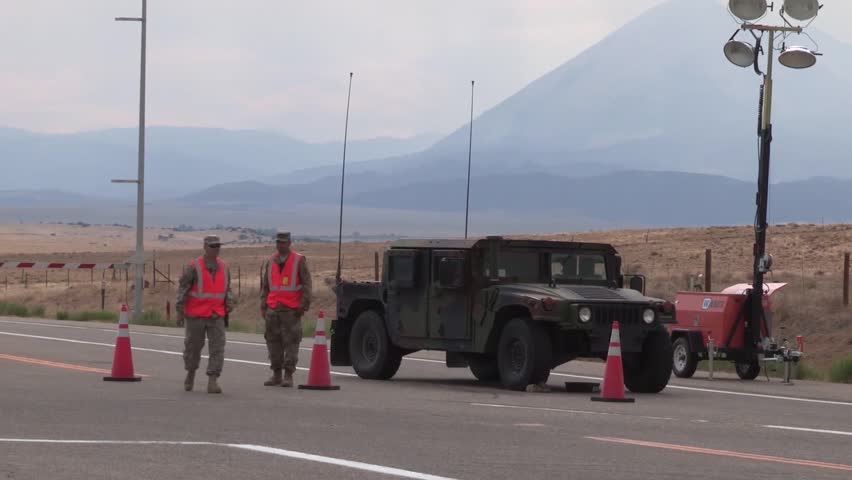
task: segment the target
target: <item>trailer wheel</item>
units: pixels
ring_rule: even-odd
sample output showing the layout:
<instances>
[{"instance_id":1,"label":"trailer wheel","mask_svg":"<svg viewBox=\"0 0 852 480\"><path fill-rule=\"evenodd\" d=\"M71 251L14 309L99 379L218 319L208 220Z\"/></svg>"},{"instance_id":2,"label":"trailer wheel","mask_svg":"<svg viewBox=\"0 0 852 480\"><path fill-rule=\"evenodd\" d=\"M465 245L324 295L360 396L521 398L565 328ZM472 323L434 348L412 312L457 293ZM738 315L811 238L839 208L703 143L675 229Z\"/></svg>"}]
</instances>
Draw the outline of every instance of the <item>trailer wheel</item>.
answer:
<instances>
[{"instance_id":1,"label":"trailer wheel","mask_svg":"<svg viewBox=\"0 0 852 480\"><path fill-rule=\"evenodd\" d=\"M755 359L747 362L735 362L735 369L737 374L741 379L746 380L754 380L759 374L761 369L759 362Z\"/></svg>"},{"instance_id":2,"label":"trailer wheel","mask_svg":"<svg viewBox=\"0 0 852 480\"><path fill-rule=\"evenodd\" d=\"M500 374L496 357L494 355L484 354L470 354L467 358L468 365L473 375L480 381L494 381L500 379Z\"/></svg>"},{"instance_id":3,"label":"trailer wheel","mask_svg":"<svg viewBox=\"0 0 852 480\"><path fill-rule=\"evenodd\" d=\"M501 333L498 345L497 361L501 382L505 388L513 390L524 390L528 385L545 382L549 377L552 358L552 347L549 335L544 327L525 318L515 318L508 323Z\"/></svg>"},{"instance_id":4,"label":"trailer wheel","mask_svg":"<svg viewBox=\"0 0 852 480\"><path fill-rule=\"evenodd\" d=\"M648 334L643 344L642 352L623 356L624 363L623 368L625 384L630 391L636 393L658 393L666 387L672 373L672 365L673 353L672 346L669 336L664 331L656 331Z\"/></svg>"},{"instance_id":5,"label":"trailer wheel","mask_svg":"<svg viewBox=\"0 0 852 480\"><path fill-rule=\"evenodd\" d=\"M400 366L402 355L399 349L391 343L385 328L383 319L376 311L368 310L361 313L356 320L351 331L349 341L349 349L353 368L360 378L373 379L387 380L394 376Z\"/></svg>"},{"instance_id":6,"label":"trailer wheel","mask_svg":"<svg viewBox=\"0 0 852 480\"><path fill-rule=\"evenodd\" d=\"M698 356L690 350L688 339L684 337L680 337L673 343L673 355L672 370L675 375L680 378L691 378L697 369L698 363Z\"/></svg>"}]
</instances>

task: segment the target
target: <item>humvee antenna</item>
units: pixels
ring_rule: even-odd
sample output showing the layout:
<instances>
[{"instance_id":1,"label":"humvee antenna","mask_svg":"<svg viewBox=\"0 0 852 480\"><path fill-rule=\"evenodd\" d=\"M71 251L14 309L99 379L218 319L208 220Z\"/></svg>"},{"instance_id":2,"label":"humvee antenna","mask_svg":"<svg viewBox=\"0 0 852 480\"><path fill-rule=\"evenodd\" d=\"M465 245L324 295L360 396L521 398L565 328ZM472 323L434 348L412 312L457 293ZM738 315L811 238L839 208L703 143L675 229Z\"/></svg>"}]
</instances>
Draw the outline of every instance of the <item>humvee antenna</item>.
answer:
<instances>
[{"instance_id":1,"label":"humvee antenna","mask_svg":"<svg viewBox=\"0 0 852 480\"><path fill-rule=\"evenodd\" d=\"M345 169L346 147L347 143L348 127L349 109L350 103L353 72L350 72L349 84L347 100L346 116L343 149L343 157L341 179L340 206L339 225L338 258L336 276L336 283L339 284L341 279L341 262L342 240L343 199L344 191Z\"/></svg>"},{"instance_id":2,"label":"humvee antenna","mask_svg":"<svg viewBox=\"0 0 852 480\"><path fill-rule=\"evenodd\" d=\"M469 155L468 162L467 185L466 203L465 220L465 239L468 239L468 223L469 201L470 182L471 162L472 136L473 110L474 81L472 79L471 84L471 106L469 130Z\"/></svg>"}]
</instances>

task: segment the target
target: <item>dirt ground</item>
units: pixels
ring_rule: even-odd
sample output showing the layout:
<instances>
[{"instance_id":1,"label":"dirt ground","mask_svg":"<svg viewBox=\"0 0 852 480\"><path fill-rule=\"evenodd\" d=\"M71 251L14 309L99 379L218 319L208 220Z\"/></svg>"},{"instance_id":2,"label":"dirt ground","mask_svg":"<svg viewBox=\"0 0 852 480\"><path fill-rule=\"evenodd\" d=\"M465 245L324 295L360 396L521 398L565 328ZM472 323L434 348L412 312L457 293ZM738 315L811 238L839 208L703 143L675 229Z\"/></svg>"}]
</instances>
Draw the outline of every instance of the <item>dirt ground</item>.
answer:
<instances>
[{"instance_id":1,"label":"dirt ground","mask_svg":"<svg viewBox=\"0 0 852 480\"><path fill-rule=\"evenodd\" d=\"M821 368L852 353L852 308L843 305L843 261L852 241L852 225L783 224L770 227L766 250L774 256L774 267L767 280L790 284L776 296L776 336L804 335L808 363ZM613 243L623 258L626 271L644 274L648 279L647 293L673 300L676 291L688 289L690 275L704 273L706 249L712 249L711 287L715 292L731 284L751 281L753 229L746 226L714 226L705 228L687 228L596 231L550 234L532 234L525 238L553 239ZM231 230L181 232L170 229L150 228L145 230L145 250L154 254L145 269L144 309L155 309L166 315L168 303L172 320L176 281L183 264L201 254L202 237L210 233L219 234L225 243L220 254L229 263L239 304L231 318L259 327L259 268L262 260L273 252L272 240L249 231ZM97 310L101 308L101 281L105 286L104 308L117 310L122 302L132 303L133 272L119 270L89 271L14 269L0 269L0 300L45 307L47 316L53 317L57 311ZM49 224L0 225L0 261L122 262L134 252L135 229L124 226ZM337 263L337 242L294 242L294 248L306 255L312 274L315 297L309 317L323 310L333 318L334 297L330 289ZM374 255L384 250L386 243L348 243L343 243L343 278L367 280L374 277Z\"/></svg>"}]
</instances>

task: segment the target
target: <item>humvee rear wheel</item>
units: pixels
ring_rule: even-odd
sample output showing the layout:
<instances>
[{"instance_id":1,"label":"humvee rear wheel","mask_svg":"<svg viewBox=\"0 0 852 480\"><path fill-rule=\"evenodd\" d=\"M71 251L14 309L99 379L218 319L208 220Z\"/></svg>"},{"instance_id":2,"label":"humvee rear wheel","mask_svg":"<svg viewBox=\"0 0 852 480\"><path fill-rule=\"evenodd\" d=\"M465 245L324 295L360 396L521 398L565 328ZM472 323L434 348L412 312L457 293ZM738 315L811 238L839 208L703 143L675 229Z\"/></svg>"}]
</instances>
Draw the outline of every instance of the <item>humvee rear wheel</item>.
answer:
<instances>
[{"instance_id":1,"label":"humvee rear wheel","mask_svg":"<svg viewBox=\"0 0 852 480\"><path fill-rule=\"evenodd\" d=\"M368 310L361 313L356 320L350 333L349 348L352 365L359 377L367 379L379 379L383 380L390 379L398 371L402 356L398 348L391 343L386 331L383 319L376 311Z\"/></svg>"},{"instance_id":2,"label":"humvee rear wheel","mask_svg":"<svg viewBox=\"0 0 852 480\"><path fill-rule=\"evenodd\" d=\"M497 360L494 355L484 354L470 354L466 359L473 375L480 381L494 381L499 379L500 377Z\"/></svg>"},{"instance_id":3,"label":"humvee rear wheel","mask_svg":"<svg viewBox=\"0 0 852 480\"><path fill-rule=\"evenodd\" d=\"M501 383L506 388L514 390L524 390L528 385L545 382L549 376L552 357L552 346L548 333L544 327L524 318L517 318L510 321L502 331L498 345L497 362Z\"/></svg>"},{"instance_id":4,"label":"humvee rear wheel","mask_svg":"<svg viewBox=\"0 0 852 480\"><path fill-rule=\"evenodd\" d=\"M630 391L636 393L658 393L666 387L672 373L673 349L669 336L663 331L650 332L645 339L640 353L623 354L623 368L625 384Z\"/></svg>"},{"instance_id":5,"label":"humvee rear wheel","mask_svg":"<svg viewBox=\"0 0 852 480\"><path fill-rule=\"evenodd\" d=\"M690 350L687 338L681 337L676 340L673 345L673 362L672 371L677 377L684 378L691 378L697 369L698 363L698 356Z\"/></svg>"},{"instance_id":6,"label":"humvee rear wheel","mask_svg":"<svg viewBox=\"0 0 852 480\"><path fill-rule=\"evenodd\" d=\"M741 379L746 380L754 380L759 375L761 368L759 362L755 359L747 362L735 362L735 369L737 374Z\"/></svg>"}]
</instances>

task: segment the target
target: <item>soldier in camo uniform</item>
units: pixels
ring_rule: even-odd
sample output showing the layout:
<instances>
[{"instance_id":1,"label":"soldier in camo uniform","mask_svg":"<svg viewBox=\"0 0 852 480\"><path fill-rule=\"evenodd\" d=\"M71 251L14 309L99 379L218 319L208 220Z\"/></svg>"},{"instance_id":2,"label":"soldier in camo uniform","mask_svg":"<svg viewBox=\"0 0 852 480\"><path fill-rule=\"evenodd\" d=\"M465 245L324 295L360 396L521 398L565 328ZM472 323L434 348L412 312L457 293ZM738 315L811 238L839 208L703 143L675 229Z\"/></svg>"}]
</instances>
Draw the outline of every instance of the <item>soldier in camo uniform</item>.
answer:
<instances>
[{"instance_id":1,"label":"soldier in camo uniform","mask_svg":"<svg viewBox=\"0 0 852 480\"><path fill-rule=\"evenodd\" d=\"M230 285L230 273L225 263L218 258L221 245L219 237L212 235L204 237L204 255L198 257L185 267L180 279L175 306L178 327L185 325L185 346L183 355L185 368L187 373L184 385L186 391L191 391L194 385L195 371L199 367L200 357L205 341L205 334L209 342L209 355L207 371L208 379L207 393L223 393L218 381L224 362L224 350L226 341L225 326L225 315L231 312L235 303Z\"/></svg>"},{"instance_id":2,"label":"soldier in camo uniform","mask_svg":"<svg viewBox=\"0 0 852 480\"><path fill-rule=\"evenodd\" d=\"M293 376L298 360L299 347L302 339L302 326L301 317L309 309L312 295L312 283L305 256L291 249L291 232L278 232L276 236L276 253L262 263L260 275L261 314L265 320L265 333L271 369L274 373L263 385L289 387L293 386ZM285 375L282 380L282 369Z\"/></svg>"}]
</instances>

